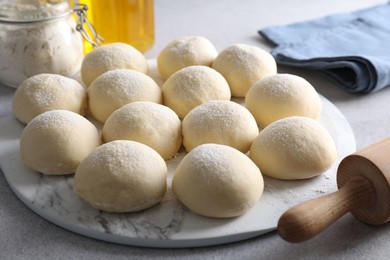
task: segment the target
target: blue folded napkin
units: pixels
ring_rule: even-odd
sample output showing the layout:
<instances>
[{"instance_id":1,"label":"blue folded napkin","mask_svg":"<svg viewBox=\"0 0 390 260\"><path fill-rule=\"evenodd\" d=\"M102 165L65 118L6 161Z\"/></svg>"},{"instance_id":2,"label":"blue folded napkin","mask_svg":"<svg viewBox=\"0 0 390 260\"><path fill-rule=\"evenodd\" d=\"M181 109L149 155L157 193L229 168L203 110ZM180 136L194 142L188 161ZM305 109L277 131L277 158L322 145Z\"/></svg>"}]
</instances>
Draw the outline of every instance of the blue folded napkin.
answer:
<instances>
[{"instance_id":1,"label":"blue folded napkin","mask_svg":"<svg viewBox=\"0 0 390 260\"><path fill-rule=\"evenodd\" d=\"M271 52L278 64L300 67L318 70L337 82L346 90L350 92L368 92L377 91L390 85L390 3L350 13L337 14L314 20L282 26L275 26L259 30L260 34L278 46Z\"/></svg>"}]
</instances>

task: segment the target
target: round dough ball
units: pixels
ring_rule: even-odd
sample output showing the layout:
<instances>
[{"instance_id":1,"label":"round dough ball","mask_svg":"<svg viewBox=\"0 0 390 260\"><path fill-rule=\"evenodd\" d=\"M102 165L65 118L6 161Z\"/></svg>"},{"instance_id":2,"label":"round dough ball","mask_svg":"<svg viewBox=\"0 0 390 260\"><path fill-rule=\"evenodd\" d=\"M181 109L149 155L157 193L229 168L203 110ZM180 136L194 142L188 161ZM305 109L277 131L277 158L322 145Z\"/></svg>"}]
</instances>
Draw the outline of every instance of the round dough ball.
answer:
<instances>
[{"instance_id":1,"label":"round dough ball","mask_svg":"<svg viewBox=\"0 0 390 260\"><path fill-rule=\"evenodd\" d=\"M146 145L136 142L125 140L118 140L103 145L97 148L86 158L80 164L76 171L74 182L76 192L85 200L97 209L110 212L131 212L143 210L159 203L165 194L166 190L167 167L164 161L158 153Z\"/></svg>"},{"instance_id":2,"label":"round dough ball","mask_svg":"<svg viewBox=\"0 0 390 260\"><path fill-rule=\"evenodd\" d=\"M119 69L115 69L107 72L101 75L92 83L88 89L89 105L91 114L100 122L104 123L112 112L129 103L136 101L149 101L157 103L162 103L162 92L158 85L148 76L135 70Z\"/></svg>"},{"instance_id":3,"label":"round dough ball","mask_svg":"<svg viewBox=\"0 0 390 260\"><path fill-rule=\"evenodd\" d=\"M21 158L25 165L31 169L42 173L46 175L61 175L74 173L80 162L95 148L101 144L100 136L96 127L85 118L76 113L64 110L51 110L36 117L26 126L22 133L20 141L20 152Z\"/></svg>"},{"instance_id":4,"label":"round dough ball","mask_svg":"<svg viewBox=\"0 0 390 260\"><path fill-rule=\"evenodd\" d=\"M209 100L230 100L231 96L229 85L221 74L211 68L204 66L189 66L174 73L163 85L162 89L164 104L168 106L172 109L182 118L195 107Z\"/></svg>"},{"instance_id":5,"label":"round dough ball","mask_svg":"<svg viewBox=\"0 0 390 260\"><path fill-rule=\"evenodd\" d=\"M183 143L186 150L189 151L202 144L209 143L224 144L235 148L244 153L249 150L252 142L257 136L259 132L256 122L254 118L247 109L240 105L231 101L219 100L209 101L195 108L184 118L182 123Z\"/></svg>"},{"instance_id":6,"label":"round dough ball","mask_svg":"<svg viewBox=\"0 0 390 260\"><path fill-rule=\"evenodd\" d=\"M157 58L157 63L159 72L162 77L166 79L170 77L174 73L179 70L185 67L193 65L199 65L210 66L218 54L213 44L207 39L203 37L199 36L186 36L175 40L168 44L159 54Z\"/></svg>"},{"instance_id":7,"label":"round dough ball","mask_svg":"<svg viewBox=\"0 0 390 260\"><path fill-rule=\"evenodd\" d=\"M205 144L199 146L186 155L175 170L172 182L172 187L173 191L181 202L192 211L203 216L223 218L239 216L243 214L253 207L262 195L264 187L263 178L261 173L257 166L245 155L237 150L228 146L216 144Z\"/></svg>"},{"instance_id":8,"label":"round dough ball","mask_svg":"<svg viewBox=\"0 0 390 260\"><path fill-rule=\"evenodd\" d=\"M108 71L116 69L132 69L144 73L148 73L148 65L146 60L142 53L130 45L123 43L113 43L109 44L103 45L93 50L86 55L83 60L81 68L81 74L83 82L88 86L100 75Z\"/></svg>"},{"instance_id":9,"label":"round dough ball","mask_svg":"<svg viewBox=\"0 0 390 260\"><path fill-rule=\"evenodd\" d=\"M333 139L327 130L319 123L313 119L305 117L293 116L275 121L262 130L251 146L250 153L250 157L260 169L262 173L271 177L279 179L306 179L320 174L329 168L335 160L337 156L337 150Z\"/></svg>"},{"instance_id":10,"label":"round dough ball","mask_svg":"<svg viewBox=\"0 0 390 260\"><path fill-rule=\"evenodd\" d=\"M47 111L60 109L63 110L68 110L85 116L87 112L87 94L86 89L75 80L58 74L48 74L44 73L33 76L23 81L16 90L13 100L13 110L15 117L24 124L28 123L35 117Z\"/></svg>"},{"instance_id":11,"label":"round dough ball","mask_svg":"<svg viewBox=\"0 0 390 260\"><path fill-rule=\"evenodd\" d=\"M233 96L238 97L244 97L251 86L257 81L271 75L276 74L277 70L276 62L275 61L271 54L257 47L241 44L236 44L224 49L216 58L213 63L212 67L224 76L229 84Z\"/></svg>"},{"instance_id":12,"label":"round dough ball","mask_svg":"<svg viewBox=\"0 0 390 260\"><path fill-rule=\"evenodd\" d=\"M320 116L322 108L322 104L318 94L311 84L301 77L289 74L277 74L265 78L255 83L249 90L245 98L245 104L247 108L253 115L259 126L264 127L277 120L291 116L304 116L316 119Z\"/></svg>"},{"instance_id":13,"label":"round dough ball","mask_svg":"<svg viewBox=\"0 0 390 260\"><path fill-rule=\"evenodd\" d=\"M175 112L168 107L158 104L150 102L143 102L139 101L128 104L112 113L103 126L102 135L103 142L109 142L115 140L130 140L139 142L149 146L157 151L164 159L168 159L172 157L177 153L181 146L182 141L181 130L181 122Z\"/></svg>"}]
</instances>

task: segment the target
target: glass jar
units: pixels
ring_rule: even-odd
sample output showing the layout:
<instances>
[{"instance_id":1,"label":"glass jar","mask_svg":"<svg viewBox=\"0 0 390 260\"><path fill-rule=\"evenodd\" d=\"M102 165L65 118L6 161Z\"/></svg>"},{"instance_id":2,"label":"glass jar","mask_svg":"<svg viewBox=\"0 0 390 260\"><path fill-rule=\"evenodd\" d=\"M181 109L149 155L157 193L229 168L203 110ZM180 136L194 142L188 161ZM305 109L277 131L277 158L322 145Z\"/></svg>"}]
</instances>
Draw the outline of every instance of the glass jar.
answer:
<instances>
[{"instance_id":1,"label":"glass jar","mask_svg":"<svg viewBox=\"0 0 390 260\"><path fill-rule=\"evenodd\" d=\"M149 50L154 45L154 11L153 0L79 0L74 2L88 5L88 18L96 30L104 39L105 43L121 42L129 44L142 52ZM86 40L85 45L86 52L92 50L92 47Z\"/></svg>"},{"instance_id":2,"label":"glass jar","mask_svg":"<svg viewBox=\"0 0 390 260\"><path fill-rule=\"evenodd\" d=\"M0 82L6 85L14 87L18 87L22 81L31 76L42 73L55 73L70 77L79 72L83 56L83 43L81 35L76 29L77 24L69 7L68 1L54 0L0 0Z\"/></svg>"}]
</instances>

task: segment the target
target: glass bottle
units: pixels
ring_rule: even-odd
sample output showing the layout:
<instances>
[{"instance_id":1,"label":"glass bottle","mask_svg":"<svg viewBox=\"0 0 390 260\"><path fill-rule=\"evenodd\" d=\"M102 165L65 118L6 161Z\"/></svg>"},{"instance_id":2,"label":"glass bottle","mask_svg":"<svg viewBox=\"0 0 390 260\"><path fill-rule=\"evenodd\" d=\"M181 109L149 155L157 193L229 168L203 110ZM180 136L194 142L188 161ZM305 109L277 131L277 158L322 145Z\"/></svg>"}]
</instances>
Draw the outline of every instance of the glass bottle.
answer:
<instances>
[{"instance_id":1,"label":"glass bottle","mask_svg":"<svg viewBox=\"0 0 390 260\"><path fill-rule=\"evenodd\" d=\"M145 52L153 46L154 42L154 13L153 0L78 0L79 3L88 5L88 19L93 25L98 34L103 37L105 43L121 42L129 44L136 48L141 52ZM91 44L85 41L84 44L85 52L92 50Z\"/></svg>"}]
</instances>

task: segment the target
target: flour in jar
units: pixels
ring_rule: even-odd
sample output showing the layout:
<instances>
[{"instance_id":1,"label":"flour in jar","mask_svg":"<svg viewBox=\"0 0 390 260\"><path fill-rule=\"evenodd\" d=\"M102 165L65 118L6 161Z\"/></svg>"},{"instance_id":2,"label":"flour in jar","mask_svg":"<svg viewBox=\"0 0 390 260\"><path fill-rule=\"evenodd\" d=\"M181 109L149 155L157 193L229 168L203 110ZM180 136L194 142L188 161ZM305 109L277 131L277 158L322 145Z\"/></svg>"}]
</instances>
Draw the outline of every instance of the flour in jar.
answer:
<instances>
[{"instance_id":1,"label":"flour in jar","mask_svg":"<svg viewBox=\"0 0 390 260\"><path fill-rule=\"evenodd\" d=\"M49 20L36 21L27 23L9 22L0 22L0 81L5 84L16 88L22 81L31 76L42 73L53 73L68 76L73 76L79 71L83 57L83 52L82 39L80 34L76 29L76 22L70 14L63 17L59 17ZM24 17L11 17L16 21L24 20Z\"/></svg>"}]
</instances>

